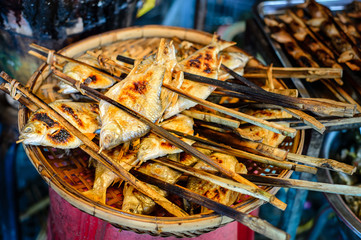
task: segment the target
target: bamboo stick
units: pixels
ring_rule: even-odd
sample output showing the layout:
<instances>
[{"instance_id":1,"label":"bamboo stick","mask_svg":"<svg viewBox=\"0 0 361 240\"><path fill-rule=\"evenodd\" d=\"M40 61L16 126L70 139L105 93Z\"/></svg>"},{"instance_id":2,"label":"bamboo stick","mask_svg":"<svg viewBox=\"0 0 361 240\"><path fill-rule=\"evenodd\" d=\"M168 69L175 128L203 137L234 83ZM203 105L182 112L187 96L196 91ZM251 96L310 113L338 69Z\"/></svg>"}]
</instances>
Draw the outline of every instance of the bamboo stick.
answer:
<instances>
[{"instance_id":1,"label":"bamboo stick","mask_svg":"<svg viewBox=\"0 0 361 240\"><path fill-rule=\"evenodd\" d=\"M282 209L284 203L271 194L259 188L254 184L244 179L240 175L226 169L210 158L197 150L191 146L185 143L165 130L155 124L136 112L124 106L93 89L88 87L81 83L79 87L85 90L86 95L98 101L101 99L113 105L122 110L146 124L151 127L153 133L154 133L158 136L168 140L171 143L183 150L189 153L205 162L213 167L217 169L224 174L228 176L241 183L247 184L253 186L255 194L259 194L261 196L267 196L270 203ZM74 86L77 81L69 77L56 69L52 68L53 73L60 78L66 81Z\"/></svg>"},{"instance_id":2,"label":"bamboo stick","mask_svg":"<svg viewBox=\"0 0 361 240\"><path fill-rule=\"evenodd\" d=\"M342 172L352 175L356 170L358 168L355 166L353 166L340 162L330 159L312 157L304 155L296 154L292 153L288 153L287 155L287 159L294 161L299 162L318 167L335 171Z\"/></svg>"},{"instance_id":3,"label":"bamboo stick","mask_svg":"<svg viewBox=\"0 0 361 240\"><path fill-rule=\"evenodd\" d=\"M276 124L274 124L265 120L261 119L230 109L221 106L216 104L199 98L194 96L192 96L181 90L173 87L166 84L163 84L163 86L172 91L184 97L200 104L228 115L236 118L253 124L267 129L280 134L293 137L295 136L296 132L294 129L286 127Z\"/></svg>"},{"instance_id":4,"label":"bamboo stick","mask_svg":"<svg viewBox=\"0 0 361 240\"><path fill-rule=\"evenodd\" d=\"M249 214L242 213L230 207L211 200L201 195L195 193L185 188L175 184L173 185L161 180L133 170L132 172L139 178L145 181L148 181L153 183L162 189L184 197L186 199L192 202L199 204L219 213L221 212L224 215L236 220L241 223L253 230L269 238L277 240L290 239L289 235L283 231L276 228L264 220Z\"/></svg>"},{"instance_id":5,"label":"bamboo stick","mask_svg":"<svg viewBox=\"0 0 361 240\"><path fill-rule=\"evenodd\" d=\"M196 119L208 122L210 122L227 126L233 128L238 128L240 124L240 122L229 118L222 117L218 115L210 113L200 111L192 109L193 110L186 110L182 111L182 115L183 114Z\"/></svg>"},{"instance_id":6,"label":"bamboo stick","mask_svg":"<svg viewBox=\"0 0 361 240\"><path fill-rule=\"evenodd\" d=\"M38 108L38 107L26 98L24 97L20 97L18 100L21 104L25 106L32 111L36 111ZM6 93L10 95L10 93L7 87L6 88L6 83L1 83L0 86L0 90L1 90Z\"/></svg>"},{"instance_id":7,"label":"bamboo stick","mask_svg":"<svg viewBox=\"0 0 361 240\"><path fill-rule=\"evenodd\" d=\"M343 70L338 68L323 68L301 67L273 67L272 72L273 77L278 78L308 78L314 80L321 79L328 79L341 78L343 74ZM267 69L269 69L265 67L263 68L246 68L247 72L245 72L244 77L247 78L267 78Z\"/></svg>"},{"instance_id":8,"label":"bamboo stick","mask_svg":"<svg viewBox=\"0 0 361 240\"><path fill-rule=\"evenodd\" d=\"M352 186L337 184L333 184L300 180L288 179L266 176L253 175L249 175L243 174L244 177L260 185L269 186L302 189L321 192L328 193L357 196L361 196L361 187L357 186Z\"/></svg>"},{"instance_id":9,"label":"bamboo stick","mask_svg":"<svg viewBox=\"0 0 361 240\"><path fill-rule=\"evenodd\" d=\"M295 109L287 108L282 109L287 112L293 116L294 117L300 119L306 124L320 133L323 134L326 128L325 126L313 117L299 110Z\"/></svg>"},{"instance_id":10,"label":"bamboo stick","mask_svg":"<svg viewBox=\"0 0 361 240\"><path fill-rule=\"evenodd\" d=\"M95 154L100 150L99 146L94 143L58 113L39 98L24 87L14 79L13 79L5 73L1 72L0 76L4 79L9 82L13 82L14 81L18 83L16 87L19 91L26 95L28 99L39 107L45 110L54 117L71 133L80 139L86 146L84 149L87 153L96 159L110 170L114 172L119 178L127 180L131 184L138 190L144 194L150 197L154 201L163 207L168 211L178 217L183 217L188 215L185 211L181 209L176 205L172 203L157 192L156 191L137 179L122 167L115 161L114 161L107 155L103 152L99 154Z\"/></svg>"}]
</instances>

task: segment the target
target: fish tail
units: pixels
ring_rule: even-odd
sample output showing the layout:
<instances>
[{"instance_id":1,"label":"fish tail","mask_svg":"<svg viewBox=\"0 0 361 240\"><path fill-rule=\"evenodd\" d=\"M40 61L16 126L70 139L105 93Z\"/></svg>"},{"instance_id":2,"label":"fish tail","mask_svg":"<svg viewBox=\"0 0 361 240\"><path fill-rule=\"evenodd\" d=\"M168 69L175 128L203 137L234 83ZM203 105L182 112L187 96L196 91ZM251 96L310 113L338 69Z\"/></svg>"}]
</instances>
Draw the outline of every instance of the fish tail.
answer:
<instances>
[{"instance_id":1,"label":"fish tail","mask_svg":"<svg viewBox=\"0 0 361 240\"><path fill-rule=\"evenodd\" d=\"M92 189L88 191L84 192L83 191L83 196L84 195L89 198L95 201L96 202L100 202L104 204L106 203L106 192L107 188L103 188L105 189Z\"/></svg>"},{"instance_id":2,"label":"fish tail","mask_svg":"<svg viewBox=\"0 0 361 240\"><path fill-rule=\"evenodd\" d=\"M236 42L232 42L226 41L221 39L220 35L219 35L215 33L214 34L212 39L212 43L211 44L216 46L219 50L220 51L236 44Z\"/></svg>"}]
</instances>

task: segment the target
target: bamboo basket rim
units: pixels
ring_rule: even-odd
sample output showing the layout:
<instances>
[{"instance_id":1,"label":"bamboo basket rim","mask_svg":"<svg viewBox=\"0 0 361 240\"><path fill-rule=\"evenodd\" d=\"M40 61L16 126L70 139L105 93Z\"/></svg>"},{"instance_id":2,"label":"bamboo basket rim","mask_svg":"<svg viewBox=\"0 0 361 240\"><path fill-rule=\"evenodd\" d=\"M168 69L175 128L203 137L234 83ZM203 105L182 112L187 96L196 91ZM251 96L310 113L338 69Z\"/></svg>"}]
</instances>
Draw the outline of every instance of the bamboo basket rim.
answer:
<instances>
[{"instance_id":1,"label":"bamboo basket rim","mask_svg":"<svg viewBox=\"0 0 361 240\"><path fill-rule=\"evenodd\" d=\"M119 224L119 221L123 222L127 220L127 226L139 229L139 223L145 224L149 222L150 226L142 225L142 230L161 232L179 232L199 230L212 227L216 228L234 220L218 214L214 212L202 214L192 215L188 217L159 217L128 213L110 206L96 202L84 196L79 191L76 195L65 188L64 184L56 180L56 174L53 169L42 162L41 151L39 147L22 144L26 153L32 163L38 172L47 183L53 189L73 206L93 216L98 217L113 224ZM212 38L212 34L200 31L178 27L152 25L138 26L115 30L92 36L71 44L58 51L67 56L72 57L83 53L87 50L92 49L98 46L105 45L118 41L136 38L153 37L177 37L181 39L205 45L209 43ZM44 63L38 69L30 78L27 84L28 88L36 92L49 73L50 68ZM237 205L236 208L244 210L246 212L250 212L262 205L265 201L252 198ZM304 130L298 132L293 141L292 152L298 153L302 152L305 136ZM18 124L19 130L25 124L26 118L26 109L22 107L19 111ZM293 171L289 170L283 170L279 177L289 178ZM280 187L269 187L265 189L273 194L277 193ZM232 47L228 50L246 53L236 47ZM136 220L136 224L129 220ZM182 230L179 225L183 226Z\"/></svg>"}]
</instances>

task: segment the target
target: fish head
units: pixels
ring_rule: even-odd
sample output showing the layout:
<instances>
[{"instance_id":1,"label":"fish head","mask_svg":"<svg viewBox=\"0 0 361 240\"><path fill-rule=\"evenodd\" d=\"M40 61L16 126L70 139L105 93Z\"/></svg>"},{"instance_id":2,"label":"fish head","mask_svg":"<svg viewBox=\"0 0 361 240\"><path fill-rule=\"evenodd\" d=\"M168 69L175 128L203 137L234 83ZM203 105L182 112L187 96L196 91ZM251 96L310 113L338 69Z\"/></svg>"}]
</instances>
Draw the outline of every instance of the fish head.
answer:
<instances>
[{"instance_id":1,"label":"fish head","mask_svg":"<svg viewBox=\"0 0 361 240\"><path fill-rule=\"evenodd\" d=\"M38 121L33 121L27 123L20 132L19 140L23 140L23 144L40 145L43 143L46 133L47 129L45 125Z\"/></svg>"},{"instance_id":2,"label":"fish head","mask_svg":"<svg viewBox=\"0 0 361 240\"><path fill-rule=\"evenodd\" d=\"M100 147L103 149L110 149L115 147L122 143L121 139L122 135L122 131L118 124L115 122L111 122L101 127L102 128L100 134Z\"/></svg>"}]
</instances>

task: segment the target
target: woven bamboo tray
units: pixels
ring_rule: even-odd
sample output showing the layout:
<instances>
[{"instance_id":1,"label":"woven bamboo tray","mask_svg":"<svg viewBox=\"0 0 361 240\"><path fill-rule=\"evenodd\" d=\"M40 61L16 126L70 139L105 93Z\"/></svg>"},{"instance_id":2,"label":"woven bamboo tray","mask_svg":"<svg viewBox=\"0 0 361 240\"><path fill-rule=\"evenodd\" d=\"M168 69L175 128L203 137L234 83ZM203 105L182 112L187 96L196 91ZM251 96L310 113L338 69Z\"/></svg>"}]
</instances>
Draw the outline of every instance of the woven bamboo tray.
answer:
<instances>
[{"instance_id":1,"label":"woven bamboo tray","mask_svg":"<svg viewBox=\"0 0 361 240\"><path fill-rule=\"evenodd\" d=\"M72 150L68 153L59 149L24 145L25 152L34 166L45 181L62 197L75 207L94 216L102 219L121 229L158 236L194 237L213 230L232 221L230 218L221 216L213 212L181 218L175 217L159 217L127 213L121 210L122 198L122 188L118 188L117 184L109 188L107 192L107 201L105 205L94 201L82 195L81 192L91 189L94 181L95 169L88 167L89 157L79 149ZM198 31L174 27L158 26L145 26L128 28L113 31L91 37L66 47L60 51L64 55L71 57L78 56L89 50L112 43L125 40L157 37L170 38L174 37L203 45L208 44L212 38L211 34ZM292 172L274 167L248 161L246 165L249 173L278 176L284 178L289 178ZM49 78L49 67L44 64L31 76L26 86L38 95L40 87L46 84ZM280 147L294 153L302 153L304 138L304 132L299 132L294 139L286 138ZM248 213L262 205L264 201L249 197L233 206L239 210ZM24 126L29 115L29 110L20 108L18 124L20 129ZM279 188L269 187L266 190L273 194L277 192ZM239 49L234 47L227 50L243 52ZM43 100L50 101L48 98Z\"/></svg>"}]
</instances>

